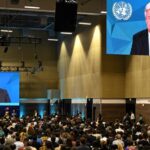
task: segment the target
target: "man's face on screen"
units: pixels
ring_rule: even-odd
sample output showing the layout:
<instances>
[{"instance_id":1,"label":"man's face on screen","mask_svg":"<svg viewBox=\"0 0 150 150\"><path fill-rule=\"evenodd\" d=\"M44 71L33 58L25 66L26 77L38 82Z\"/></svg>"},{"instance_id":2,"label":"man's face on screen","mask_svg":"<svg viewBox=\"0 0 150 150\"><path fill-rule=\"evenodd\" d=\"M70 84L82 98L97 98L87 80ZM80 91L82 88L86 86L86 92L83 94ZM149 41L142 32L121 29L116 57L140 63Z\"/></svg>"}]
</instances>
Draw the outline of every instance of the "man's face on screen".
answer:
<instances>
[{"instance_id":1,"label":"man's face on screen","mask_svg":"<svg viewBox=\"0 0 150 150\"><path fill-rule=\"evenodd\" d=\"M146 10L146 22L149 33L150 31L150 9Z\"/></svg>"}]
</instances>

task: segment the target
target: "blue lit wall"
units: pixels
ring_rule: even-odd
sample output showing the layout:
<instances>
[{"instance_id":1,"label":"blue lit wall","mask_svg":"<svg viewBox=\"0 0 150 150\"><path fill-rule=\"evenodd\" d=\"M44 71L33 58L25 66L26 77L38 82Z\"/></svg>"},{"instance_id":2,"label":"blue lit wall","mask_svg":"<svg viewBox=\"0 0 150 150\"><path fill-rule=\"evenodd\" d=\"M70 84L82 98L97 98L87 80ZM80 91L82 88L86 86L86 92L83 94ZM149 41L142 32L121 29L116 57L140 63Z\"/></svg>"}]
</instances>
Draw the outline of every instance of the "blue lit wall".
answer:
<instances>
[{"instance_id":1,"label":"blue lit wall","mask_svg":"<svg viewBox=\"0 0 150 150\"><path fill-rule=\"evenodd\" d=\"M71 114L74 116L78 114L79 113L81 113L82 118L86 117L85 116L86 108L86 100L87 102L86 98L73 98L72 101L71 110Z\"/></svg>"},{"instance_id":2,"label":"blue lit wall","mask_svg":"<svg viewBox=\"0 0 150 150\"><path fill-rule=\"evenodd\" d=\"M21 99L20 104L20 117L22 117L28 115L32 116L34 115L34 111L37 110L38 114L43 118L43 115L46 110L47 114L49 114L48 109L49 104L47 99L42 99L38 98L40 99L36 98L38 99Z\"/></svg>"}]
</instances>

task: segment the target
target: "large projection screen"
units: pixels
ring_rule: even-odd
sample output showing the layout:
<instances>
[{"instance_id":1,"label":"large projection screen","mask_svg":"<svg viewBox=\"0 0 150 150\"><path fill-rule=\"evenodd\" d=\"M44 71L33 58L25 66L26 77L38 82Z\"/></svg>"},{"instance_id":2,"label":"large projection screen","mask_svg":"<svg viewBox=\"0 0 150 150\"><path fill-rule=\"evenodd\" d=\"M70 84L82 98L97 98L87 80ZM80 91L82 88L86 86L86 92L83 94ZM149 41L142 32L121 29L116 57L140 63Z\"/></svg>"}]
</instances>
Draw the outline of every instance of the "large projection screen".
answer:
<instances>
[{"instance_id":1,"label":"large projection screen","mask_svg":"<svg viewBox=\"0 0 150 150\"><path fill-rule=\"evenodd\" d=\"M17 72L0 72L0 105L6 105L10 106L19 105L19 82L20 74Z\"/></svg>"},{"instance_id":2,"label":"large projection screen","mask_svg":"<svg viewBox=\"0 0 150 150\"><path fill-rule=\"evenodd\" d=\"M150 22L150 5L150 1L146 0L138 0L140 1L134 0L122 0L124 1L118 0L107 0L107 46L106 53L109 54L130 55L149 55L149 47L150 43L148 39L147 20ZM146 11L147 15L145 15L145 11L146 5L149 11L149 13L146 8ZM147 6L148 3L149 6Z\"/></svg>"}]
</instances>

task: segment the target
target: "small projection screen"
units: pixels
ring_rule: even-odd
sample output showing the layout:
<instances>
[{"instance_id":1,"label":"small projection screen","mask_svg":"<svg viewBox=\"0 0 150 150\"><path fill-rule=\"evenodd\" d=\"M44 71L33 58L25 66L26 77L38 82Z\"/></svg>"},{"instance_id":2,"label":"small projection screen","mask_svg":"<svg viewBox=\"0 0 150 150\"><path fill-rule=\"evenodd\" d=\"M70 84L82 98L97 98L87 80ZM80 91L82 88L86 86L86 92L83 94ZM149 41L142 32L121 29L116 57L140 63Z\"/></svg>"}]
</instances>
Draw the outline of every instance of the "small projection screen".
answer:
<instances>
[{"instance_id":1,"label":"small projection screen","mask_svg":"<svg viewBox=\"0 0 150 150\"><path fill-rule=\"evenodd\" d=\"M148 45L148 34L147 25L146 21L145 8L150 1L146 0L107 0L107 40L106 38L107 43L106 54L110 54L129 55L149 55L149 48L150 42ZM144 38L143 36L144 33Z\"/></svg>"},{"instance_id":2,"label":"small projection screen","mask_svg":"<svg viewBox=\"0 0 150 150\"><path fill-rule=\"evenodd\" d=\"M16 105L19 105L19 86L20 74L17 72L0 72L0 105L10 105L8 106L14 105L12 106Z\"/></svg>"}]
</instances>

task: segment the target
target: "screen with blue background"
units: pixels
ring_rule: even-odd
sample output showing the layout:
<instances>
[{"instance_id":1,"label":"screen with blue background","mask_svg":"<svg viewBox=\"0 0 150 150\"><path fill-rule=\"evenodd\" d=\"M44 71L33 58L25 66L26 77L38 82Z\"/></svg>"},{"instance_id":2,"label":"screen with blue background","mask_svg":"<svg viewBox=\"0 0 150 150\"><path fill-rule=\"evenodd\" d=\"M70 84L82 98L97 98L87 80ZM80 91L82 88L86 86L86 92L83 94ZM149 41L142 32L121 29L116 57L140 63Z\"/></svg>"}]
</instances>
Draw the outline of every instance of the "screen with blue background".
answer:
<instances>
[{"instance_id":1,"label":"screen with blue background","mask_svg":"<svg viewBox=\"0 0 150 150\"><path fill-rule=\"evenodd\" d=\"M19 86L20 74L17 72L0 72L0 88L6 90L8 94L10 99L10 103L6 102L8 103L2 103L4 102L0 101L0 105L19 105Z\"/></svg>"},{"instance_id":2,"label":"screen with blue background","mask_svg":"<svg viewBox=\"0 0 150 150\"><path fill-rule=\"evenodd\" d=\"M113 54L130 55L132 43L132 38L134 34L142 30L146 29L145 17L144 13L145 7L148 2L150 2L149 0L122 0L124 1L118 0L107 0L107 48L106 53L109 54ZM119 10L120 6L123 8L120 14ZM124 5L124 4L127 4L125 8Z\"/></svg>"}]
</instances>

